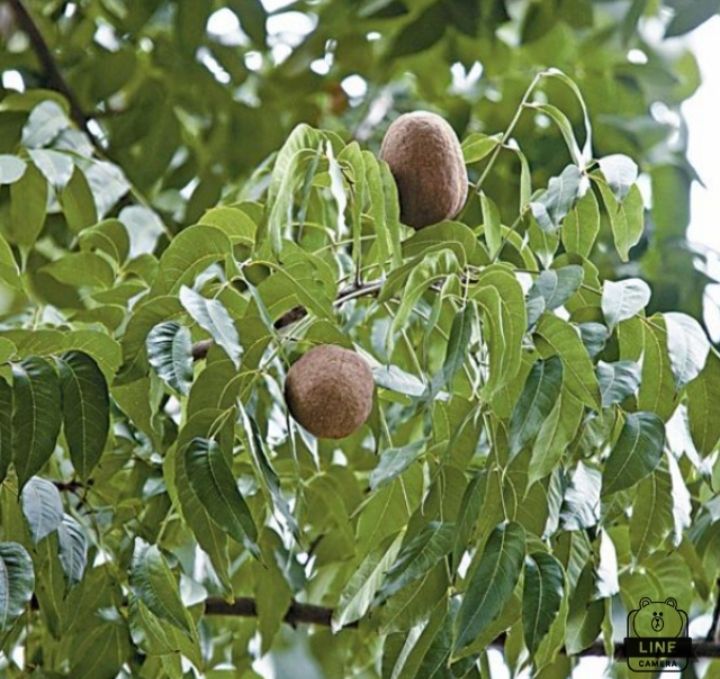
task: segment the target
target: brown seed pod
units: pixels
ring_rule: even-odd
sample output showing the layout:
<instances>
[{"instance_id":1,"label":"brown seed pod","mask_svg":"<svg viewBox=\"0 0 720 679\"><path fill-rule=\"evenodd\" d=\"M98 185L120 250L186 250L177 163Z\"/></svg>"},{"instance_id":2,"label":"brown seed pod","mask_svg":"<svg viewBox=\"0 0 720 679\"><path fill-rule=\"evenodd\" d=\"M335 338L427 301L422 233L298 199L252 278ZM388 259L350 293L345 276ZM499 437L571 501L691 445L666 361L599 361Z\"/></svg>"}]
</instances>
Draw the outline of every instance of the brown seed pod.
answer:
<instances>
[{"instance_id":1,"label":"brown seed pod","mask_svg":"<svg viewBox=\"0 0 720 679\"><path fill-rule=\"evenodd\" d=\"M425 111L418 111L399 116L388 128L381 146L380 157L387 162L397 183L401 209L401 222L418 229L456 216L465 204L468 190L468 179L460 143L453 129L441 116Z\"/></svg>"},{"instance_id":2,"label":"brown seed pod","mask_svg":"<svg viewBox=\"0 0 720 679\"><path fill-rule=\"evenodd\" d=\"M290 367L285 386L285 398L292 416L306 429L319 438L340 439L352 434L367 420L372 407L374 384L372 373L365 360L353 351L333 345L320 345L310 350Z\"/></svg>"}]
</instances>

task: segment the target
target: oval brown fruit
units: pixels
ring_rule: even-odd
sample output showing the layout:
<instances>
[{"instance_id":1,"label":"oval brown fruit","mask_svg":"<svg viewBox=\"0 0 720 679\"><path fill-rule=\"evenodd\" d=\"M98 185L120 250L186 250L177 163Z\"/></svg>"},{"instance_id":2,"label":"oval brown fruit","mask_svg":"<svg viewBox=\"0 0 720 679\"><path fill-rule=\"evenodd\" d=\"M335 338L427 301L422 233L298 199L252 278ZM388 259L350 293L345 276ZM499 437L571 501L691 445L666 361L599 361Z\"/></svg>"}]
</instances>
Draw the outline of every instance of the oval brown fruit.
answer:
<instances>
[{"instance_id":1,"label":"oval brown fruit","mask_svg":"<svg viewBox=\"0 0 720 679\"><path fill-rule=\"evenodd\" d=\"M372 373L366 361L353 351L333 345L320 345L310 350L290 367L285 386L285 398L292 416L306 429L318 438L340 439L352 434L367 420L372 408L374 384Z\"/></svg>"},{"instance_id":2,"label":"oval brown fruit","mask_svg":"<svg viewBox=\"0 0 720 679\"><path fill-rule=\"evenodd\" d=\"M402 222L417 229L448 219L454 218L464 206L468 191L468 179L460 143L452 127L441 116L425 111L418 111L401 115L389 127L381 144L380 157L387 162L398 186Z\"/></svg>"}]
</instances>

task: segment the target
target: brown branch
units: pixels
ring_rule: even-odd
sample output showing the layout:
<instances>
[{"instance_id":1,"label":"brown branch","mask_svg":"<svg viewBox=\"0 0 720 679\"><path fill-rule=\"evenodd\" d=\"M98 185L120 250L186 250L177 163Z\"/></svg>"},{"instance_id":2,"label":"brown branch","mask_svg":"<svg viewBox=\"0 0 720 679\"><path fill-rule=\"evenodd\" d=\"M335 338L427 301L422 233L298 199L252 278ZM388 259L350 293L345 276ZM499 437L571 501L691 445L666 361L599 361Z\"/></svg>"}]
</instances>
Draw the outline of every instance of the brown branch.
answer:
<instances>
[{"instance_id":1,"label":"brown branch","mask_svg":"<svg viewBox=\"0 0 720 679\"><path fill-rule=\"evenodd\" d=\"M353 299L364 296L372 296L377 295L382 286L382 282L375 281L371 283L365 284L353 285L340 291L334 303L334 307L338 307L347 302ZM291 325L305 317L308 313L306 308L302 306L296 306L277 319L274 323L275 329L281 329ZM209 350L213 345L212 339L205 339L195 343L192 348L192 358L196 361L205 358Z\"/></svg>"},{"instance_id":2,"label":"brown branch","mask_svg":"<svg viewBox=\"0 0 720 679\"><path fill-rule=\"evenodd\" d=\"M330 627L333 613L332 609L315 605L297 602L294 599L284 617L284 621L293 626L300 624L312 624ZM257 609L255 599L247 597L237 597L231 603L219 598L208 598L205 603L205 615L219 615L249 617L257 617ZM346 625L350 628L357 628L357 622Z\"/></svg>"},{"instance_id":3,"label":"brown branch","mask_svg":"<svg viewBox=\"0 0 720 679\"><path fill-rule=\"evenodd\" d=\"M330 627L334 609L315 605L297 602L293 599L283 621L293 626L300 624L311 624ZM209 597L205 602L205 615L252 617L257 617L257 607L255 599L248 597L238 597L229 602L219 597ZM693 639L692 644L693 658L720 658L720 643L701 639ZM599 639L577 654L572 654L571 657L583 657L590 656L603 657L607 655L603 641ZM625 646L622 642L614 645L614 659L625 659ZM490 647L503 649L506 639L506 634L502 633L491 643ZM39 610L39 603L34 595L29 605L32 610ZM344 628L356 629L359 623L356 621L344 626Z\"/></svg>"},{"instance_id":4,"label":"brown branch","mask_svg":"<svg viewBox=\"0 0 720 679\"><path fill-rule=\"evenodd\" d=\"M47 81L47 87L63 95L69 103L71 117L78 126L87 134L94 146L102 151L102 146L89 128L87 118L76 95L62 74L54 57L38 26L22 0L8 0L20 27L27 35L34 51L41 65Z\"/></svg>"}]
</instances>

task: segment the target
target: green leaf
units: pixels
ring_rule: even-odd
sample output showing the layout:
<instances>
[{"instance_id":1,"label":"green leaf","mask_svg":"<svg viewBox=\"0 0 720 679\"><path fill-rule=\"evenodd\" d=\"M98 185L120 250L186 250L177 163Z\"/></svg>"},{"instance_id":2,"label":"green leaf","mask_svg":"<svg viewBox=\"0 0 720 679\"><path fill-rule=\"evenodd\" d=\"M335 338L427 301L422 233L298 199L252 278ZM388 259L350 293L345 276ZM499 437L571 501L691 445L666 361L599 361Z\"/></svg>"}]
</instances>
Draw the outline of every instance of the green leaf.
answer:
<instances>
[{"instance_id":1,"label":"green leaf","mask_svg":"<svg viewBox=\"0 0 720 679\"><path fill-rule=\"evenodd\" d=\"M265 447L265 442L254 419L250 417L239 399L237 404L241 417L245 434L245 442L256 469L259 473L265 489L269 493L275 508L284 518L288 527L297 539L299 532L298 525L282 492L279 478L269 460Z\"/></svg>"},{"instance_id":2,"label":"green leaf","mask_svg":"<svg viewBox=\"0 0 720 679\"><path fill-rule=\"evenodd\" d=\"M562 223L561 238L567 252L577 254L584 257L589 257L600 229L600 215L598 203L592 190L588 190L584 196L573 206Z\"/></svg>"},{"instance_id":3,"label":"green leaf","mask_svg":"<svg viewBox=\"0 0 720 679\"><path fill-rule=\"evenodd\" d=\"M525 558L524 569L523 598L523 632L525 644L533 657L540 643L549 631L553 621L558 613L564 592L564 572L561 564L552 555L542 552L534 552Z\"/></svg>"},{"instance_id":4,"label":"green leaf","mask_svg":"<svg viewBox=\"0 0 720 679\"><path fill-rule=\"evenodd\" d=\"M541 354L546 358L553 354L557 354L562 361L564 370L563 381L569 391L578 399L589 407L597 410L600 406L600 390L591 360L586 351L579 334L573 326L554 315L549 313L544 313L541 317L535 332L546 344L550 351L541 348Z\"/></svg>"},{"instance_id":5,"label":"green leaf","mask_svg":"<svg viewBox=\"0 0 720 679\"><path fill-rule=\"evenodd\" d=\"M13 450L12 437L13 433L12 428L13 398L12 389L2 377L0 377L0 483L2 483L5 479L9 465L12 460Z\"/></svg>"},{"instance_id":6,"label":"green leaf","mask_svg":"<svg viewBox=\"0 0 720 679\"><path fill-rule=\"evenodd\" d=\"M444 361L442 368L433 378L430 385L430 394L434 398L446 384L451 384L454 376L462 367L466 358L466 353L471 341L473 329L476 325L477 317L475 306L471 301L461 310L456 313L452 324Z\"/></svg>"},{"instance_id":7,"label":"green leaf","mask_svg":"<svg viewBox=\"0 0 720 679\"><path fill-rule=\"evenodd\" d=\"M584 410L583 404L565 389L559 392L558 398L550 414L541 426L534 444L528 468L528 486L550 474L561 459L571 441L573 440L580 426Z\"/></svg>"},{"instance_id":8,"label":"green leaf","mask_svg":"<svg viewBox=\"0 0 720 679\"><path fill-rule=\"evenodd\" d=\"M418 459L425 449L425 441L417 441L400 448L391 448L384 451L381 456L378 464L372 471L369 478L369 484L372 491L389 482L398 476L410 466L414 461Z\"/></svg>"},{"instance_id":9,"label":"green leaf","mask_svg":"<svg viewBox=\"0 0 720 679\"><path fill-rule=\"evenodd\" d=\"M158 271L150 293L152 297L177 293L184 284L192 283L198 274L214 262L222 260L232 252L232 246L230 240L224 231L213 226L196 225L185 229L175 236L161 257Z\"/></svg>"},{"instance_id":10,"label":"green leaf","mask_svg":"<svg viewBox=\"0 0 720 679\"><path fill-rule=\"evenodd\" d=\"M43 228L46 216L48 197L48 186L45 177L33 164L29 163L21 179L10 186L10 210L9 235L12 241L20 245L29 246L33 245Z\"/></svg>"},{"instance_id":11,"label":"green leaf","mask_svg":"<svg viewBox=\"0 0 720 679\"><path fill-rule=\"evenodd\" d=\"M581 188L581 173L576 165L568 165L559 176L551 178L548 184L548 188L529 204L533 215L543 232L550 233L557 230L579 196Z\"/></svg>"},{"instance_id":12,"label":"green leaf","mask_svg":"<svg viewBox=\"0 0 720 679\"><path fill-rule=\"evenodd\" d=\"M615 282L607 280L603 282L603 289L601 302L603 314L608 326L612 330L619 322L633 317L646 307L650 300L651 294L650 288L645 281L635 278Z\"/></svg>"},{"instance_id":13,"label":"green leaf","mask_svg":"<svg viewBox=\"0 0 720 679\"><path fill-rule=\"evenodd\" d=\"M575 165L581 166L583 162L582 153L576 140L572 125L567 117L562 111L552 104L547 104L534 102L527 105L528 107L546 115L554 121L562 135L567 146L572 160Z\"/></svg>"},{"instance_id":14,"label":"green leaf","mask_svg":"<svg viewBox=\"0 0 720 679\"><path fill-rule=\"evenodd\" d=\"M22 284L18 266L12 251L4 237L0 234L0 280L12 289L22 289Z\"/></svg>"},{"instance_id":15,"label":"green leaf","mask_svg":"<svg viewBox=\"0 0 720 679\"><path fill-rule=\"evenodd\" d=\"M206 331L210 334L216 343L223 348L236 367L239 367L242 350L238 333L233 321L224 305L217 299L207 299L190 288L183 285L180 290L180 302L193 319Z\"/></svg>"},{"instance_id":16,"label":"green leaf","mask_svg":"<svg viewBox=\"0 0 720 679\"><path fill-rule=\"evenodd\" d=\"M333 630L337 631L346 625L363 617L368 611L376 593L382 585L385 574L395 560L400 549L402 538L401 533L369 553L358 566L340 596L340 602L333 612L332 623Z\"/></svg>"},{"instance_id":17,"label":"green leaf","mask_svg":"<svg viewBox=\"0 0 720 679\"><path fill-rule=\"evenodd\" d=\"M19 180L23 175L26 169L26 163L18 157L6 154L0 154L0 185L7 184L11 184Z\"/></svg>"},{"instance_id":18,"label":"green leaf","mask_svg":"<svg viewBox=\"0 0 720 679\"><path fill-rule=\"evenodd\" d=\"M126 228L121 221L114 219L108 219L83 230L79 237L81 248L85 250L93 249L106 253L119 265L124 264L129 254L130 248L130 239Z\"/></svg>"},{"instance_id":19,"label":"green leaf","mask_svg":"<svg viewBox=\"0 0 720 679\"><path fill-rule=\"evenodd\" d=\"M521 396L514 409L510 423L510 453L512 458L529 442L538 434L544 422L550 414L559 396L563 378L563 366L561 361L556 355L547 360L539 360L533 366L526 380Z\"/></svg>"},{"instance_id":20,"label":"green leaf","mask_svg":"<svg viewBox=\"0 0 720 679\"><path fill-rule=\"evenodd\" d=\"M97 211L93 194L87 179L81 169L76 166L71 179L60 192L58 198L64 212L69 229L74 233L78 233L87 227L96 223L98 219Z\"/></svg>"},{"instance_id":21,"label":"green leaf","mask_svg":"<svg viewBox=\"0 0 720 679\"><path fill-rule=\"evenodd\" d=\"M58 528L63 518L63 507L59 492L53 483L40 477L32 477L23 488L21 494L21 507L29 528L33 543L36 544Z\"/></svg>"},{"instance_id":22,"label":"green leaf","mask_svg":"<svg viewBox=\"0 0 720 679\"><path fill-rule=\"evenodd\" d=\"M501 140L503 134L487 135L482 133L474 132L464 139L462 143L462 150L465 162L468 165L479 161L487 156L497 147Z\"/></svg>"},{"instance_id":23,"label":"green leaf","mask_svg":"<svg viewBox=\"0 0 720 679\"><path fill-rule=\"evenodd\" d=\"M601 472L579 461L572 474L570 484L564 495L561 513L561 518L564 529L570 531L594 527L599 522L601 482Z\"/></svg>"},{"instance_id":24,"label":"green leaf","mask_svg":"<svg viewBox=\"0 0 720 679\"><path fill-rule=\"evenodd\" d=\"M32 109L27 122L23 130L22 141L23 145L30 148L35 148L47 145L56 138L61 131L69 127L69 122L65 112L57 103L51 100L47 100L40 103Z\"/></svg>"},{"instance_id":25,"label":"green leaf","mask_svg":"<svg viewBox=\"0 0 720 679\"><path fill-rule=\"evenodd\" d=\"M599 182L598 185L609 216L614 242L618 253L622 261L628 261L630 249L639 242L643 232L644 224L644 208L642 196L637 185L633 185L622 202L618 202L609 186L603 182Z\"/></svg>"},{"instance_id":26,"label":"green leaf","mask_svg":"<svg viewBox=\"0 0 720 679\"><path fill-rule=\"evenodd\" d=\"M720 439L720 418L715 415L715 404L720 403L720 358L715 351L711 351L704 367L700 374L688 384L687 390L688 404L688 412L690 431L695 446L702 455L709 455L714 449Z\"/></svg>"},{"instance_id":27,"label":"green leaf","mask_svg":"<svg viewBox=\"0 0 720 679\"><path fill-rule=\"evenodd\" d=\"M621 154L615 154L599 159L598 162L599 166L607 182L610 189L618 202L622 202L626 197L637 179L638 175L638 166L633 160L626 156Z\"/></svg>"},{"instance_id":28,"label":"green leaf","mask_svg":"<svg viewBox=\"0 0 720 679\"><path fill-rule=\"evenodd\" d=\"M483 192L480 196L483 218L484 233L488 249L488 255L492 260L499 250L502 244L501 221L499 210L493 201Z\"/></svg>"},{"instance_id":29,"label":"green leaf","mask_svg":"<svg viewBox=\"0 0 720 679\"><path fill-rule=\"evenodd\" d=\"M583 270L581 266L571 265L555 269L546 269L537 277L529 294L533 294L533 290L542 296L545 302L545 309L552 310L561 306L578 290L583 280Z\"/></svg>"},{"instance_id":30,"label":"green leaf","mask_svg":"<svg viewBox=\"0 0 720 679\"><path fill-rule=\"evenodd\" d=\"M146 344L149 363L163 380L173 389L184 395L188 394L192 383L193 369L192 342L190 332L188 328L174 321L169 321L155 325L146 338Z\"/></svg>"},{"instance_id":31,"label":"green leaf","mask_svg":"<svg viewBox=\"0 0 720 679\"><path fill-rule=\"evenodd\" d=\"M58 361L62 393L64 430L74 468L82 479L87 479L101 458L108 437L110 422L110 404L107 384L104 375L94 360L88 355L79 351L71 351L62 355Z\"/></svg>"},{"instance_id":32,"label":"green leaf","mask_svg":"<svg viewBox=\"0 0 720 679\"><path fill-rule=\"evenodd\" d=\"M655 549L672 530L674 525L671 475L662 465L640 482L634 492L633 508L629 526L630 542L633 554L641 561Z\"/></svg>"},{"instance_id":33,"label":"green leaf","mask_svg":"<svg viewBox=\"0 0 720 679\"><path fill-rule=\"evenodd\" d=\"M246 545L257 554L255 543L257 539L257 530L250 511L238 489L231 469L218 443L212 440L194 438L185 449L185 467L192 488L214 522L239 542Z\"/></svg>"},{"instance_id":34,"label":"green leaf","mask_svg":"<svg viewBox=\"0 0 720 679\"><path fill-rule=\"evenodd\" d=\"M115 677L132 653L132 648L126 624L123 619L111 618L110 621L97 621L92 627L73 637L69 654L71 659L70 668L72 679L98 679L102 677Z\"/></svg>"},{"instance_id":35,"label":"green leaf","mask_svg":"<svg viewBox=\"0 0 720 679\"><path fill-rule=\"evenodd\" d=\"M65 254L59 259L43 267L41 271L51 276L60 282L71 286L107 289L113 285L115 275L112 266L102 257L93 253L84 252Z\"/></svg>"},{"instance_id":36,"label":"green leaf","mask_svg":"<svg viewBox=\"0 0 720 679\"><path fill-rule=\"evenodd\" d=\"M32 597L35 584L35 578L32 560L23 546L14 542L0 542L0 630L7 630L13 621L24 612Z\"/></svg>"},{"instance_id":37,"label":"green leaf","mask_svg":"<svg viewBox=\"0 0 720 679\"><path fill-rule=\"evenodd\" d=\"M30 478L40 470L52 455L61 426L61 395L58 377L52 365L44 359L37 357L30 357L12 366L14 407L13 416L13 460L21 489Z\"/></svg>"},{"instance_id":38,"label":"green leaf","mask_svg":"<svg viewBox=\"0 0 720 679\"><path fill-rule=\"evenodd\" d=\"M61 152L51 149L31 149L29 152L31 159L53 187L57 189L61 189L67 185L73 175L74 165L71 156L67 153Z\"/></svg>"},{"instance_id":39,"label":"green leaf","mask_svg":"<svg viewBox=\"0 0 720 679\"><path fill-rule=\"evenodd\" d=\"M452 550L455 534L455 524L432 521L420 533L403 545L395 561L387 571L383 585L376 598L376 604L384 601L407 585L417 580L430 570Z\"/></svg>"},{"instance_id":40,"label":"green leaf","mask_svg":"<svg viewBox=\"0 0 720 679\"><path fill-rule=\"evenodd\" d=\"M633 486L653 471L661 461L665 437L665 428L661 419L652 412L628 413L619 437L606 462L603 474L602 495L608 495Z\"/></svg>"},{"instance_id":41,"label":"green leaf","mask_svg":"<svg viewBox=\"0 0 720 679\"><path fill-rule=\"evenodd\" d=\"M87 563L87 540L82 527L72 516L65 514L58 528L58 556L64 572L71 585L75 585L81 582Z\"/></svg>"},{"instance_id":42,"label":"green leaf","mask_svg":"<svg viewBox=\"0 0 720 679\"><path fill-rule=\"evenodd\" d=\"M473 642L492 622L500 613L511 596L519 577L525 553L525 535L522 526L513 522L500 525L493 529L482 553L477 555L470 567L467 578L467 586L462 602L455 619L455 637L454 650L458 651Z\"/></svg>"},{"instance_id":43,"label":"green leaf","mask_svg":"<svg viewBox=\"0 0 720 679\"><path fill-rule=\"evenodd\" d=\"M682 388L700 374L705 364L710 348L710 343L701 325L693 318L683 313L673 312L663 313L667 334L667 344L671 367L678 389Z\"/></svg>"},{"instance_id":44,"label":"green leaf","mask_svg":"<svg viewBox=\"0 0 720 679\"><path fill-rule=\"evenodd\" d=\"M641 377L640 366L632 361L619 361L612 363L607 363L599 361L597 367L597 373L600 386L603 408L616 403L620 403L626 398L636 392L639 386Z\"/></svg>"},{"instance_id":45,"label":"green leaf","mask_svg":"<svg viewBox=\"0 0 720 679\"><path fill-rule=\"evenodd\" d=\"M676 406L675 381L668 353L667 336L663 315L655 314L643 324L642 333L643 368L638 396L638 409L654 412L664 420L669 419Z\"/></svg>"},{"instance_id":46,"label":"green leaf","mask_svg":"<svg viewBox=\"0 0 720 679\"><path fill-rule=\"evenodd\" d=\"M134 595L140 599L155 616L166 621L191 636L193 627L192 621L180 598L177 584L165 560L157 546L145 543L137 538L130 571L130 586Z\"/></svg>"}]
</instances>

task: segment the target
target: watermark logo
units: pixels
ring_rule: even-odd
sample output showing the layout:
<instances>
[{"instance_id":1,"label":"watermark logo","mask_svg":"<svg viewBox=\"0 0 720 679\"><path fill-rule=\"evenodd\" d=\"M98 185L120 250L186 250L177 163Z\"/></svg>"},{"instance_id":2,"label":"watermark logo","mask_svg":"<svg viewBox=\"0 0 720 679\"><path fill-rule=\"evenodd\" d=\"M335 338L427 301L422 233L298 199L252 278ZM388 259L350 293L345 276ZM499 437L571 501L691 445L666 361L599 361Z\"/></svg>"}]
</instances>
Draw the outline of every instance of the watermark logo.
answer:
<instances>
[{"instance_id":1,"label":"watermark logo","mask_svg":"<svg viewBox=\"0 0 720 679\"><path fill-rule=\"evenodd\" d=\"M678 608L675 598L668 598L664 601L654 601L644 596L639 603L639 608L629 612L627 624L627 635L625 639L625 653L629 668L636 672L652 672L667 671L682 672L687 666L688 660L692 654L692 644L688 634L688 618L686 612Z\"/></svg>"}]
</instances>

